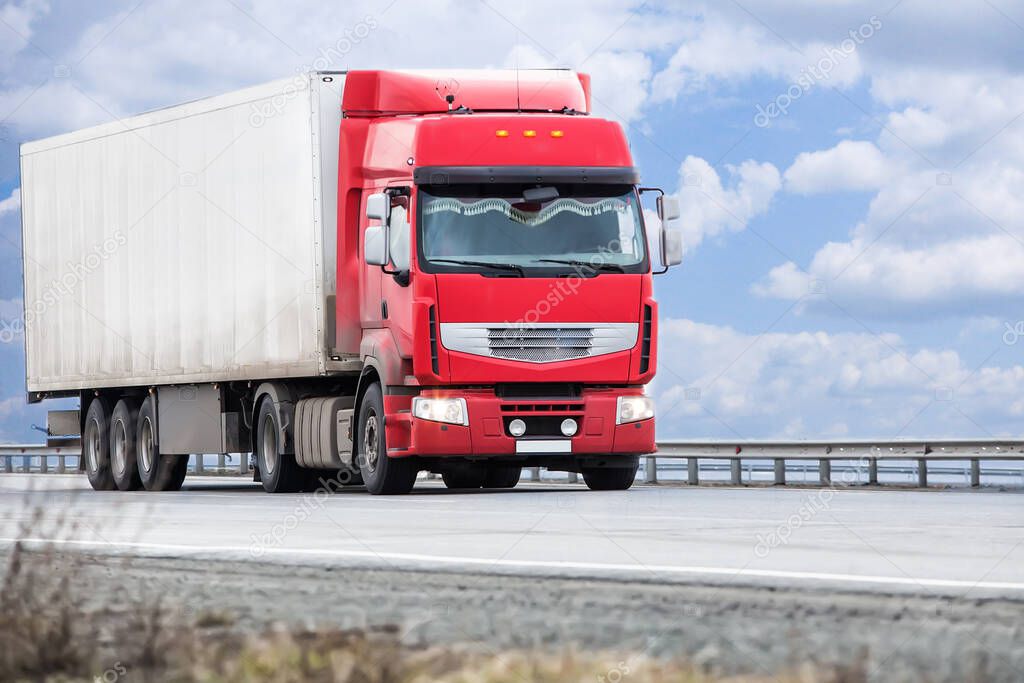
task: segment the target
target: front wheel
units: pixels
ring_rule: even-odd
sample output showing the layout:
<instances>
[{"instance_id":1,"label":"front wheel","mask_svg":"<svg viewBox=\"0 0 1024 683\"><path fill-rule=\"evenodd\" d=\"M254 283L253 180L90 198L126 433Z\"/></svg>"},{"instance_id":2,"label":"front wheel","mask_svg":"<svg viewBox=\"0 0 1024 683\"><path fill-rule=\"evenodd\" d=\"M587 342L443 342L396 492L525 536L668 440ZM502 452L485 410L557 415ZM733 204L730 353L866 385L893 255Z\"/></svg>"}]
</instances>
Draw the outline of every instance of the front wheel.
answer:
<instances>
[{"instance_id":1,"label":"front wheel","mask_svg":"<svg viewBox=\"0 0 1024 683\"><path fill-rule=\"evenodd\" d=\"M635 464L631 467L593 468L583 469L583 478L589 489L602 491L621 490L628 490L633 484L639 466Z\"/></svg>"},{"instance_id":2,"label":"front wheel","mask_svg":"<svg viewBox=\"0 0 1024 683\"><path fill-rule=\"evenodd\" d=\"M388 456L384 423L383 395L379 384L375 383L368 388L360 405L356 439L359 469L367 489L373 495L384 495L407 494L413 489L418 472L416 462L410 457L394 458Z\"/></svg>"}]
</instances>

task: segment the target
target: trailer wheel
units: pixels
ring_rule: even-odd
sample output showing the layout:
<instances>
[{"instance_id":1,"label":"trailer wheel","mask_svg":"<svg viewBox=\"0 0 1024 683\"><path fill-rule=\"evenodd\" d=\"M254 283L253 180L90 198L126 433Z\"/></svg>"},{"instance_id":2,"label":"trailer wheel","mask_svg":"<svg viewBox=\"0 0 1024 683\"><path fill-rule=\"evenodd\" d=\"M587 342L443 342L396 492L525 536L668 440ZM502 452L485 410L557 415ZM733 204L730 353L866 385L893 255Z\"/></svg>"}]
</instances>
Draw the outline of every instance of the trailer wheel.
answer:
<instances>
[{"instance_id":1,"label":"trailer wheel","mask_svg":"<svg viewBox=\"0 0 1024 683\"><path fill-rule=\"evenodd\" d=\"M483 485L484 488L513 488L518 484L521 477L522 468L518 465L514 464L495 464L489 466L487 470Z\"/></svg>"},{"instance_id":2,"label":"trailer wheel","mask_svg":"<svg viewBox=\"0 0 1024 683\"><path fill-rule=\"evenodd\" d=\"M117 402L112 415L109 441L111 468L115 484L119 490L130 491L142 488L142 483L139 474L136 444L137 434L138 406L132 399L124 398Z\"/></svg>"},{"instance_id":3,"label":"trailer wheel","mask_svg":"<svg viewBox=\"0 0 1024 683\"><path fill-rule=\"evenodd\" d=\"M160 455L155 402L152 396L148 396L143 402L138 414L136 433L136 449L138 472L143 487L148 491L175 491L180 489L187 471L188 455Z\"/></svg>"},{"instance_id":4,"label":"trailer wheel","mask_svg":"<svg viewBox=\"0 0 1024 683\"><path fill-rule=\"evenodd\" d=\"M308 480L305 471L296 464L293 455L281 452L280 435L280 419L271 398L266 396L261 403L256 424L256 452L261 481L265 490L270 493L285 493L302 491Z\"/></svg>"},{"instance_id":5,"label":"trailer wheel","mask_svg":"<svg viewBox=\"0 0 1024 683\"><path fill-rule=\"evenodd\" d=\"M89 482L93 489L99 491L114 490L116 487L110 464L109 429L110 412L109 403L104 397L95 397L89 405L83 430L82 447L82 457Z\"/></svg>"},{"instance_id":6,"label":"trailer wheel","mask_svg":"<svg viewBox=\"0 0 1024 683\"><path fill-rule=\"evenodd\" d=\"M384 414L383 397L380 385L374 382L367 390L360 405L356 440L359 466L363 480L369 492L375 495L407 494L413 489L418 471L417 463L410 457L396 458L388 457L384 425Z\"/></svg>"},{"instance_id":7,"label":"trailer wheel","mask_svg":"<svg viewBox=\"0 0 1024 683\"><path fill-rule=\"evenodd\" d=\"M582 473L585 482L589 489L602 491L619 490L627 490L633 485L638 468L638 464L634 464L630 467L585 468Z\"/></svg>"}]
</instances>

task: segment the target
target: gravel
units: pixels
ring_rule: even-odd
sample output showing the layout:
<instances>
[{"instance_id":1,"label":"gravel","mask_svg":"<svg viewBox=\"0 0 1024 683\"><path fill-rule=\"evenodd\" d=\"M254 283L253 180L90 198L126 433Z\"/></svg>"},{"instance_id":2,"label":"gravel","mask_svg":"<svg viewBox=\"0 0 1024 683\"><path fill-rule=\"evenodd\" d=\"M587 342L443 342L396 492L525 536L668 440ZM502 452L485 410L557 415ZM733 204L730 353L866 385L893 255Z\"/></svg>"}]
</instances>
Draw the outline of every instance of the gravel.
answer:
<instances>
[{"instance_id":1,"label":"gravel","mask_svg":"<svg viewBox=\"0 0 1024 683\"><path fill-rule=\"evenodd\" d=\"M351 628L397 627L403 641L412 646L451 644L494 652L510 649L605 651L687 658L713 674L772 674L811 665L854 667L869 681L1024 681L1024 601L1001 599L958 599L846 592L611 581L298 566L252 562L76 555L74 588L85 596L86 607L116 622L157 596L192 620L223 619L227 614L234 628L255 632L277 624ZM116 652L115 635L97 645Z\"/></svg>"}]
</instances>

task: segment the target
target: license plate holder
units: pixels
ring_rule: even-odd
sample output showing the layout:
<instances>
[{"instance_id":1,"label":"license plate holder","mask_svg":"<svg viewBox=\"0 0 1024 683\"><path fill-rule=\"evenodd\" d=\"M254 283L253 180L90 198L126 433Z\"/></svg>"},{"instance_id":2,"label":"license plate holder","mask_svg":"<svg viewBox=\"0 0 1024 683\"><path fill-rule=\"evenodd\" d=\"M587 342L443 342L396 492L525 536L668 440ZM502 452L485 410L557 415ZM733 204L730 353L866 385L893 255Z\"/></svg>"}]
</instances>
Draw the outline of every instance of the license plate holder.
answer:
<instances>
[{"instance_id":1,"label":"license plate holder","mask_svg":"<svg viewBox=\"0 0 1024 683\"><path fill-rule=\"evenodd\" d=\"M569 439L529 439L529 440L516 440L516 454L561 454L572 453L572 441Z\"/></svg>"}]
</instances>

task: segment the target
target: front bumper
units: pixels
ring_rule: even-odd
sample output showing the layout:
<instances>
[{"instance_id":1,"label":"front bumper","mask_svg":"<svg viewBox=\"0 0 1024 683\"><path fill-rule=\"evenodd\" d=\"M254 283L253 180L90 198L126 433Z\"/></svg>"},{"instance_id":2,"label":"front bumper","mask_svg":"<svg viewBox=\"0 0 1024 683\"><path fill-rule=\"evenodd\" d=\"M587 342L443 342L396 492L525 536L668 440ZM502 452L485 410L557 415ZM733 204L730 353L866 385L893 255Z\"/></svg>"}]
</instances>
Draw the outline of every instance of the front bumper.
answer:
<instances>
[{"instance_id":1,"label":"front bumper","mask_svg":"<svg viewBox=\"0 0 1024 683\"><path fill-rule=\"evenodd\" d=\"M622 454L633 455L652 453L655 449L654 418L620 425L616 424L616 399L620 396L642 395L642 389L634 387L613 389L586 389L576 398L502 398L490 390L426 391L421 396L458 397L466 399L469 426L447 424L414 418L407 410L399 412L390 422L388 432L389 454L393 456L410 455L432 457L457 456L524 456L517 449L517 442L531 442L530 456L556 455L561 456ZM573 418L578 424L577 434L568 439L551 426L566 418ZM522 418L528 425L527 434L517 440L508 433L508 421ZM558 446L545 451L544 442Z\"/></svg>"}]
</instances>

